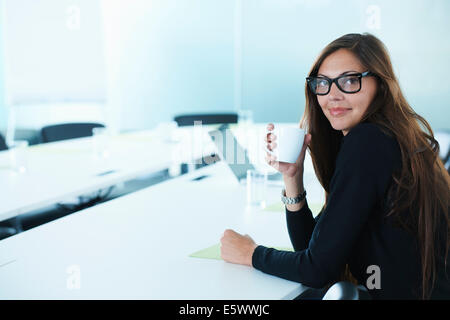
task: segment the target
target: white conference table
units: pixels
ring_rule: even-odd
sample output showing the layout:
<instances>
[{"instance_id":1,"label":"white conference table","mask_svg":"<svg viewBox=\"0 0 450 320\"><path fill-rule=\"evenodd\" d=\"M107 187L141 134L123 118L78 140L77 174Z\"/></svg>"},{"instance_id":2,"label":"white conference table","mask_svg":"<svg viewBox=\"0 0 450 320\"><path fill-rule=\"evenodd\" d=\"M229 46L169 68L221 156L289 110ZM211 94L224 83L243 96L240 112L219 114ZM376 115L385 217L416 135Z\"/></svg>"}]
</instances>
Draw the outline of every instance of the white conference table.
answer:
<instances>
[{"instance_id":1,"label":"white conference table","mask_svg":"<svg viewBox=\"0 0 450 320\"><path fill-rule=\"evenodd\" d=\"M12 217L87 193L111 186L115 184L148 172L155 172L167 167L169 158L164 156L163 152L170 152L171 145L162 143L155 139L149 134L143 134L139 136L123 135L112 138L109 157L99 157L94 154L92 138L83 138L32 146L25 151L27 165L25 173L19 173L13 170L9 165L11 151L0 151L0 191L2 198L0 205L0 220L4 220ZM161 152L151 152L156 149Z\"/></svg>"},{"instance_id":2,"label":"white conference table","mask_svg":"<svg viewBox=\"0 0 450 320\"><path fill-rule=\"evenodd\" d=\"M228 167L221 161L204 168L78 212L0 241L0 299L261 299L292 299L307 288L299 284L265 274L251 267L227 263L221 260L188 257L192 253L218 243L224 230L230 228L242 233L247 233L259 244L277 247L290 247L284 211L270 211L246 207L246 186L238 183ZM280 187L269 187L266 198L268 203L279 202ZM199 181L190 181L199 175L211 175Z\"/></svg>"},{"instance_id":3,"label":"white conference table","mask_svg":"<svg viewBox=\"0 0 450 320\"><path fill-rule=\"evenodd\" d=\"M193 163L197 160L214 152L216 148L207 132L218 126L205 126L201 127L186 127L178 128L173 136L176 141L166 141L162 138L166 134L157 130L150 130L117 135L113 136L109 139L109 155L105 157L98 157L94 152L92 137L69 140L32 146L26 150L27 168L26 173L17 173L9 167L10 151L0 151L0 193L2 197L0 204L0 221L8 219L30 211L52 205L85 194L91 193L110 186L148 174L152 174L183 163ZM269 168L264 159L263 140L266 124L256 124L252 126L240 126L232 125L232 130L238 139L240 144L248 148L250 157L261 170ZM305 171L312 172L311 164Z\"/></svg>"},{"instance_id":4,"label":"white conference table","mask_svg":"<svg viewBox=\"0 0 450 320\"><path fill-rule=\"evenodd\" d=\"M205 144L195 148L193 128L177 128L177 141L167 141L163 139L163 133L153 130L129 133L111 136L108 140L108 155L100 157L95 153L94 138L90 137L43 144L29 147L25 152L25 156L27 165L25 173L19 173L13 170L10 164L11 151L0 151L0 192L2 199L0 206L0 221L8 219L24 213L63 201L145 175L155 173L180 164L201 157L203 149L211 148L211 142L207 135L208 127L204 127L202 134Z\"/></svg>"},{"instance_id":5,"label":"white conference table","mask_svg":"<svg viewBox=\"0 0 450 320\"><path fill-rule=\"evenodd\" d=\"M116 135L109 138L107 156L100 157L95 153L94 144L94 139L90 137L43 144L29 147L26 151L27 170L23 173L17 173L9 167L10 151L0 151L0 191L4 200L0 204L0 220L4 220L36 209L117 184L143 175L157 172L168 168L172 165L186 161L199 155L177 152L186 139L190 137L189 129L181 129L181 140L177 143L163 140L157 131L153 130Z\"/></svg>"}]
</instances>

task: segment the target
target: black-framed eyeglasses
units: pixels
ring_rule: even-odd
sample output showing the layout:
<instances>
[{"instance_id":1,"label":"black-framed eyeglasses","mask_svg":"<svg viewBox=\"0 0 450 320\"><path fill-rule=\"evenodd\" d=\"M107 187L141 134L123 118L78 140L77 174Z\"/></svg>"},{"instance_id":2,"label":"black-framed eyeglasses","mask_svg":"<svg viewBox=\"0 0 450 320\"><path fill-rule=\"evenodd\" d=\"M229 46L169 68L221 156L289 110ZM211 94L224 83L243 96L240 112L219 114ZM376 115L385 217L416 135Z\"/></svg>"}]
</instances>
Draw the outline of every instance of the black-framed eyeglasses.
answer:
<instances>
[{"instance_id":1,"label":"black-framed eyeglasses","mask_svg":"<svg viewBox=\"0 0 450 320\"><path fill-rule=\"evenodd\" d=\"M361 73L352 73L343 75L333 79L323 76L311 77L307 77L306 80L312 92L317 95L326 95L328 94L333 83L337 84L336 85L342 92L351 94L352 93L358 93L361 89L361 78L369 76L375 76L375 74L369 71Z\"/></svg>"}]
</instances>

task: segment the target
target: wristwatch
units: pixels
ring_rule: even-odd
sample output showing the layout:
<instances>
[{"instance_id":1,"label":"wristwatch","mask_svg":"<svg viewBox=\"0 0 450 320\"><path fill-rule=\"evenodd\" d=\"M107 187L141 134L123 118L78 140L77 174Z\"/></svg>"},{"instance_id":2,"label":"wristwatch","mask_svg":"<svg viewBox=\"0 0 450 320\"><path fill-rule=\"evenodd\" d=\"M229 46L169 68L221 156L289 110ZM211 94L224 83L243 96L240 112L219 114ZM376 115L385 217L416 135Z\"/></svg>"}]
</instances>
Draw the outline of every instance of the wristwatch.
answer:
<instances>
[{"instance_id":1,"label":"wristwatch","mask_svg":"<svg viewBox=\"0 0 450 320\"><path fill-rule=\"evenodd\" d=\"M281 196L281 201L285 204L296 204L301 202L301 201L305 199L306 195L306 190L298 196L296 197L286 197L286 193L285 189L282 189Z\"/></svg>"}]
</instances>

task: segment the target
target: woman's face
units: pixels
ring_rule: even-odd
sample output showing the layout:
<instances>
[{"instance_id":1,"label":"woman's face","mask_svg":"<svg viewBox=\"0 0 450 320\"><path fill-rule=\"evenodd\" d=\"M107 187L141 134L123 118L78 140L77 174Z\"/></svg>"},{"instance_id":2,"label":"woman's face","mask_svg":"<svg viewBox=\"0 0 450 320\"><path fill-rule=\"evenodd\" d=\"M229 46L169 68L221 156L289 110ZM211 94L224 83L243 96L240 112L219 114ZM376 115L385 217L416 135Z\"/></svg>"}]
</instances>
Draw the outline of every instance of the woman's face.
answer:
<instances>
[{"instance_id":1,"label":"woman's face","mask_svg":"<svg viewBox=\"0 0 450 320\"><path fill-rule=\"evenodd\" d=\"M356 93L350 94L342 92L333 82L328 95L317 95L318 102L331 125L336 130L341 130L344 136L348 133L350 129L357 125L361 120L363 116L376 94L377 88L377 83L374 77L369 76L361 78L361 90ZM327 57L321 65L318 72L318 76L325 76L331 79L335 78L346 73L361 73L366 71L356 56L348 50L344 49L340 49Z\"/></svg>"}]
</instances>

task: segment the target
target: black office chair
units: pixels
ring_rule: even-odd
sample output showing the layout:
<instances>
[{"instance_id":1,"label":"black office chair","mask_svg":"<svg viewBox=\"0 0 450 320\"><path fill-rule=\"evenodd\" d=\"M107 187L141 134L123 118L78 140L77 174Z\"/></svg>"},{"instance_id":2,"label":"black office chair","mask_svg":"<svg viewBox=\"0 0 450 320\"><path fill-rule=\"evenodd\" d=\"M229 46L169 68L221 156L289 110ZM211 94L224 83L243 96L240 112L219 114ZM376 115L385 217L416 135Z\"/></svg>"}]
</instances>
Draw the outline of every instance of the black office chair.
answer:
<instances>
[{"instance_id":1,"label":"black office chair","mask_svg":"<svg viewBox=\"0 0 450 320\"><path fill-rule=\"evenodd\" d=\"M0 226L0 240L2 240L14 235L17 234L17 230L11 227L7 226Z\"/></svg>"},{"instance_id":2,"label":"black office chair","mask_svg":"<svg viewBox=\"0 0 450 320\"><path fill-rule=\"evenodd\" d=\"M7 150L8 150L8 147L5 141L5 140L1 134L0 135L0 151Z\"/></svg>"},{"instance_id":3,"label":"black office chair","mask_svg":"<svg viewBox=\"0 0 450 320\"><path fill-rule=\"evenodd\" d=\"M358 286L346 281L342 281L334 284L329 288L321 300L371 300L371 297L366 288L360 285Z\"/></svg>"},{"instance_id":4,"label":"black office chair","mask_svg":"<svg viewBox=\"0 0 450 320\"><path fill-rule=\"evenodd\" d=\"M41 129L41 138L44 143L64 140L85 137L92 136L92 129L99 127L104 127L104 125L99 123L65 123L67 124L62 124L46 126Z\"/></svg>"},{"instance_id":5,"label":"black office chair","mask_svg":"<svg viewBox=\"0 0 450 320\"><path fill-rule=\"evenodd\" d=\"M94 128L101 128L106 127L102 124L98 123L66 123L47 126L41 129L41 138L44 143L92 136ZM68 212L74 212L96 204L104 200L109 194L112 191L113 187L107 188L106 194L102 194L104 190L99 190L96 196L87 197L83 196L78 197L79 201L75 204L71 203L58 204L61 215L65 215ZM29 220L34 218L34 216L24 218L24 223L29 223ZM49 220L48 215L44 214L41 219L43 221Z\"/></svg>"},{"instance_id":6,"label":"black office chair","mask_svg":"<svg viewBox=\"0 0 450 320\"><path fill-rule=\"evenodd\" d=\"M195 121L201 121L202 125L217 124L230 124L238 122L238 114L234 113L204 114L186 114L178 115L174 117L174 121L178 124L179 127L186 126L193 126Z\"/></svg>"},{"instance_id":7,"label":"black office chair","mask_svg":"<svg viewBox=\"0 0 450 320\"><path fill-rule=\"evenodd\" d=\"M6 222L0 222L0 240L4 239L17 233L17 230L11 226ZM4 136L0 134L0 151L7 150L8 150L8 147L3 137Z\"/></svg>"},{"instance_id":8,"label":"black office chair","mask_svg":"<svg viewBox=\"0 0 450 320\"><path fill-rule=\"evenodd\" d=\"M309 288L302 292L295 300L371 300L371 297L366 288L361 285L357 286L347 281L342 281L334 284L328 288Z\"/></svg>"}]
</instances>

